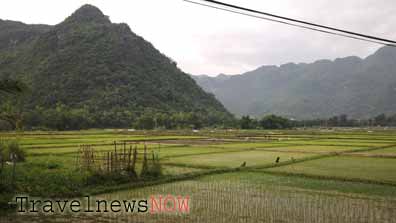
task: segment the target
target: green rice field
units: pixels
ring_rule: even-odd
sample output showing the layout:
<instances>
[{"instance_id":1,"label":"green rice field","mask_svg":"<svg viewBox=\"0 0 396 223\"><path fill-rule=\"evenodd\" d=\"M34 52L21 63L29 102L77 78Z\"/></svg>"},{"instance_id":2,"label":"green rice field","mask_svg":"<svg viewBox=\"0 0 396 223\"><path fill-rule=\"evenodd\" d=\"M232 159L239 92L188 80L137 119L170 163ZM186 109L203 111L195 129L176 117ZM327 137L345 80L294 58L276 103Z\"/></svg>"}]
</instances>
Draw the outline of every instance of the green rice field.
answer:
<instances>
[{"instance_id":1,"label":"green rice field","mask_svg":"<svg viewBox=\"0 0 396 223\"><path fill-rule=\"evenodd\" d=\"M5 132L0 134L2 139L17 139L26 152L26 161L16 164L16 185L19 193L42 197L80 197L89 194L108 199L128 197L146 197L152 194L191 194L192 209L188 216L138 216L133 218L121 214L104 217L103 222L116 218L127 221L132 220L148 222L221 222L217 216L228 216L228 222L302 222L302 218L309 222L395 222L396 184L396 130L370 129L333 129L329 130L309 129L302 130L267 131L261 130L203 130L194 132L189 130L157 131L97 130L61 132L29 132L19 133ZM134 148L141 154L146 147L148 154L158 154L162 168L162 177L149 183L113 180L85 183L89 177L84 173L79 172L78 163L79 152L82 145L91 145L94 151L101 154ZM0 218L0 222L22 222L26 220L23 216L7 214ZM94 218L88 216L72 216L90 223ZM324 211L325 209L341 213L339 217L334 217ZM137 160L137 172L141 171L142 159ZM31 222L44 222L46 218L39 218ZM11 166L6 166L6 173L11 172ZM260 208L265 207L265 211L260 212ZM210 207L210 213L206 207Z\"/></svg>"}]
</instances>

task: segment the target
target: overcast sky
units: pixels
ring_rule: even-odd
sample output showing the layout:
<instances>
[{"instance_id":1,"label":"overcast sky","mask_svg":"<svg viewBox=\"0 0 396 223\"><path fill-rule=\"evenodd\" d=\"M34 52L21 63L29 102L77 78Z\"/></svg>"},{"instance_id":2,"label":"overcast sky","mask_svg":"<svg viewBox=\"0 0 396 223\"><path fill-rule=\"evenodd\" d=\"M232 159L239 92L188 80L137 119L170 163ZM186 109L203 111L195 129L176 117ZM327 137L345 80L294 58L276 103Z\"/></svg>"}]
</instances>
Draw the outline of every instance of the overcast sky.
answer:
<instances>
[{"instance_id":1,"label":"overcast sky","mask_svg":"<svg viewBox=\"0 0 396 223\"><path fill-rule=\"evenodd\" d=\"M243 73L263 65L278 65L290 62L312 62L318 59L333 59L353 55L365 57L378 49L379 45L341 38L257 19L247 17L191 4L180 0L84 0L39 0L35 1L9 0L3 0L0 7L0 18L31 23L56 24L60 22L82 5L88 3L98 7L116 23L124 22L128 24L134 32L153 43L156 48L178 62L178 66L186 72L193 74L201 74L216 75L220 73L231 74ZM396 39L396 5L395 0L235 0L222 0L225 2L276 14L314 22L392 39Z\"/></svg>"}]
</instances>

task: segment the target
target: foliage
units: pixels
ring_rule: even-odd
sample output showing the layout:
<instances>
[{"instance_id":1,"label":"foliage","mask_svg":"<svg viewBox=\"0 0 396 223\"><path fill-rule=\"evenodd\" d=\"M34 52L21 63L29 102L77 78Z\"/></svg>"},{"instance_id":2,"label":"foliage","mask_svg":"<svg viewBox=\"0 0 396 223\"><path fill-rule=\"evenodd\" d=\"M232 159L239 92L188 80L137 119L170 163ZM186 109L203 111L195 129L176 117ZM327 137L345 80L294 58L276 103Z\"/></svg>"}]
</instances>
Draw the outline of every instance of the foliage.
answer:
<instances>
[{"instance_id":1,"label":"foliage","mask_svg":"<svg viewBox=\"0 0 396 223\"><path fill-rule=\"evenodd\" d=\"M156 154L152 153L151 165L150 174L153 178L158 178L162 176L162 168L158 154Z\"/></svg>"},{"instance_id":2,"label":"foliage","mask_svg":"<svg viewBox=\"0 0 396 223\"><path fill-rule=\"evenodd\" d=\"M153 47L151 43L132 32L126 24L114 24L94 6L83 6L63 22L54 26L36 26L0 21L0 27L5 24L6 29L0 29L0 47L0 62L0 78L13 78L22 80L32 89L24 105L24 122L27 128L45 128L63 130L94 128L127 128L134 127L143 129L162 128L199 128L203 126L223 126L233 117L214 96L203 91L190 76L180 70L173 61ZM12 47L7 45L15 39L20 40ZM22 38L18 33L22 33L29 38Z\"/></svg>"},{"instance_id":3,"label":"foliage","mask_svg":"<svg viewBox=\"0 0 396 223\"><path fill-rule=\"evenodd\" d=\"M286 129L291 127L292 125L291 121L285 118L279 116L273 115L268 115L259 120L252 118L249 116L243 116L239 121L241 130L242 129L255 129L259 128L266 129Z\"/></svg>"},{"instance_id":4,"label":"foliage","mask_svg":"<svg viewBox=\"0 0 396 223\"><path fill-rule=\"evenodd\" d=\"M24 83L20 81L7 79L2 79L4 80L0 80L0 93L17 94L22 93L27 88L25 84Z\"/></svg>"},{"instance_id":5,"label":"foliage","mask_svg":"<svg viewBox=\"0 0 396 223\"><path fill-rule=\"evenodd\" d=\"M0 180L1 178L1 174L4 168L4 166L6 159L7 156L5 152L7 150L7 146L5 142L3 141L5 140L0 140ZM1 183L1 179L0 181Z\"/></svg>"},{"instance_id":6,"label":"foliage","mask_svg":"<svg viewBox=\"0 0 396 223\"><path fill-rule=\"evenodd\" d=\"M138 131L134 132L98 130L58 132L25 132L20 135L20 144L27 148L28 160L15 166L17 171L15 192L19 194L27 194L31 196L60 198L81 196L98 192L103 193L123 189L128 189L145 186L147 188L154 184L162 184L179 180L196 179L185 182L195 186L204 176L211 175L210 181L224 179L232 181L229 186L235 185L234 178L241 178L245 182L253 183L250 189L255 188L254 184L259 184L266 187L283 186L291 188L292 192L299 188L329 193L343 192L353 197L357 192L365 196L378 195L393 199L396 195L394 187L387 184L377 184L381 182L396 182L392 170L396 169L392 158L375 158L384 149L379 147L386 144L390 154L395 155L395 129L367 131L367 129L322 131L316 130L291 130L293 129L271 131L263 130L210 130L199 130L199 136L191 131L182 130L176 131ZM150 153L146 159L148 170L145 178L141 177L139 179L121 171L121 173L102 174L76 171L75 156L77 145L83 143L101 144L100 151L112 151L113 147L105 144L117 140L134 141L143 140L172 140L171 144L159 147L155 144L147 144L147 148L155 150L155 154ZM0 202L11 200L6 184L0 186ZM234 177L218 173L234 172ZM161 166L157 166L159 158L156 154L161 154ZM277 157L281 157L279 165L274 163ZM12 170L10 165L6 170L9 175ZM246 168L238 168L246 161ZM205 140L209 136L218 140ZM3 137L14 133L2 133ZM142 143L137 149L142 152ZM137 171L141 170L139 161Z\"/></svg>"},{"instance_id":7,"label":"foliage","mask_svg":"<svg viewBox=\"0 0 396 223\"><path fill-rule=\"evenodd\" d=\"M137 146L136 145L133 151L132 162L131 166L128 167L127 172L130 177L137 180L138 176L136 172L136 164L138 156L137 150Z\"/></svg>"},{"instance_id":8,"label":"foliage","mask_svg":"<svg viewBox=\"0 0 396 223\"><path fill-rule=\"evenodd\" d=\"M19 162L21 161L25 161L26 155L26 153L25 149L22 148L17 140L0 140L0 152L2 152L3 161L12 161L12 157L15 157L15 161Z\"/></svg>"},{"instance_id":9,"label":"foliage","mask_svg":"<svg viewBox=\"0 0 396 223\"><path fill-rule=\"evenodd\" d=\"M148 161L147 153L147 149L145 146L144 150L142 166L140 177L143 178L148 178L150 175L150 169Z\"/></svg>"},{"instance_id":10,"label":"foliage","mask_svg":"<svg viewBox=\"0 0 396 223\"><path fill-rule=\"evenodd\" d=\"M255 118L253 118L249 116L242 116L242 117L239 121L241 130L242 129L259 129L261 127L260 124L259 120Z\"/></svg>"},{"instance_id":11,"label":"foliage","mask_svg":"<svg viewBox=\"0 0 396 223\"><path fill-rule=\"evenodd\" d=\"M391 119L393 118L386 118L388 117L384 114L381 114L377 116L374 119L374 123L377 125L381 126L385 126L390 122L395 121Z\"/></svg>"},{"instance_id":12,"label":"foliage","mask_svg":"<svg viewBox=\"0 0 396 223\"><path fill-rule=\"evenodd\" d=\"M22 96L12 97L4 97L4 96L0 99L2 99L2 103L0 103L0 120L1 120L9 125L13 129L17 130L18 131L23 130L24 117L25 117L23 110L23 107L24 99Z\"/></svg>"},{"instance_id":13,"label":"foliage","mask_svg":"<svg viewBox=\"0 0 396 223\"><path fill-rule=\"evenodd\" d=\"M255 128L253 119L250 118L250 116L242 116L242 118L240 120L240 128L243 129L251 129Z\"/></svg>"},{"instance_id":14,"label":"foliage","mask_svg":"<svg viewBox=\"0 0 396 223\"><path fill-rule=\"evenodd\" d=\"M137 127L139 129L145 129L147 130L154 129L156 124L154 119L151 115L147 114L144 114L137 119L135 127Z\"/></svg>"},{"instance_id":15,"label":"foliage","mask_svg":"<svg viewBox=\"0 0 396 223\"><path fill-rule=\"evenodd\" d=\"M267 116L266 116L260 120L260 126L264 129L286 129L291 127L292 125L290 121L290 120L287 119L279 116L273 115L269 115Z\"/></svg>"},{"instance_id":16,"label":"foliage","mask_svg":"<svg viewBox=\"0 0 396 223\"><path fill-rule=\"evenodd\" d=\"M154 154L154 151L152 154L152 158L149 160L147 152L147 150L145 147L143 161L142 166L141 175L140 175L142 179L157 179L162 176L162 168L158 155Z\"/></svg>"},{"instance_id":17,"label":"foliage","mask_svg":"<svg viewBox=\"0 0 396 223\"><path fill-rule=\"evenodd\" d=\"M346 114L338 116L334 116L328 119L317 119L297 121L293 121L294 126L303 127L314 127L318 126L325 127L356 127L379 126L396 126L396 114L390 115L380 114L374 117L366 119L350 119Z\"/></svg>"},{"instance_id":18,"label":"foliage","mask_svg":"<svg viewBox=\"0 0 396 223\"><path fill-rule=\"evenodd\" d=\"M87 177L86 182L85 184L89 186L108 185L114 185L131 182L136 182L136 178L132 177L128 175L123 175L115 172L111 173L100 173L96 172L91 174Z\"/></svg>"}]
</instances>

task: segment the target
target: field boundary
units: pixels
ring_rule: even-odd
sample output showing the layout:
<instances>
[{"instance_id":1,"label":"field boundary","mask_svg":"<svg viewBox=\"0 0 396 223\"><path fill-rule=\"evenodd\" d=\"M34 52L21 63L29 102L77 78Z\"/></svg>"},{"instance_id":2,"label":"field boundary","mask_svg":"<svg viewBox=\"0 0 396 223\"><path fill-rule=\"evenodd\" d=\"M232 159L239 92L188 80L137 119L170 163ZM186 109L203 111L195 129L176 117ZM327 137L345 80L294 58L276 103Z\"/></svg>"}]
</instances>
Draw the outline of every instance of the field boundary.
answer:
<instances>
[{"instance_id":1,"label":"field boundary","mask_svg":"<svg viewBox=\"0 0 396 223\"><path fill-rule=\"evenodd\" d=\"M335 176L328 176L312 174L300 173L292 173L284 171L271 171L263 169L253 169L248 171L253 172L259 172L274 175L287 176L306 177L304 178L318 179L331 180L347 182L352 182L361 183L372 184L390 186L396 187L396 183L392 182L380 181L366 179L356 178L339 177Z\"/></svg>"},{"instance_id":2,"label":"field boundary","mask_svg":"<svg viewBox=\"0 0 396 223\"><path fill-rule=\"evenodd\" d=\"M237 172L241 170L240 168L219 168L206 171L202 171L190 173L181 174L173 176L167 176L161 179L153 181L142 182L128 183L112 186L106 186L106 188L99 188L97 187L93 188L89 188L82 193L85 195L94 195L113 192L122 190L147 187L171 183L182 181L191 180L201 177L218 174Z\"/></svg>"}]
</instances>

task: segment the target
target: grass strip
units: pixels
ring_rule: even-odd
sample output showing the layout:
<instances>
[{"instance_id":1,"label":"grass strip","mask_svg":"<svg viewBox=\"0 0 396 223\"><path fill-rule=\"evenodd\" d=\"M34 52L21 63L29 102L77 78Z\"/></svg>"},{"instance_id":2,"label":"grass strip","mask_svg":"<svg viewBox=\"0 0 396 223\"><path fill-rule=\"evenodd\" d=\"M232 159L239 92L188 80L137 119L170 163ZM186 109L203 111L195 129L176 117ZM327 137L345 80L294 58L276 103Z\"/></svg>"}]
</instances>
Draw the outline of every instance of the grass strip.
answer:
<instances>
[{"instance_id":1,"label":"grass strip","mask_svg":"<svg viewBox=\"0 0 396 223\"><path fill-rule=\"evenodd\" d=\"M180 181L190 180L201 177L210 175L228 173L240 171L240 168L220 168L222 169L217 168L217 169L201 171L193 173L189 173L172 176L168 176L161 179L150 181L143 182L127 183L113 186L99 187L97 186L92 188L88 188L82 192L85 195L94 195L113 192L123 190L130 189L141 188L158 185L172 183Z\"/></svg>"},{"instance_id":2,"label":"grass strip","mask_svg":"<svg viewBox=\"0 0 396 223\"><path fill-rule=\"evenodd\" d=\"M253 172L258 172L275 175L284 176L292 176L308 178L312 179L333 180L347 182L352 182L363 183L381 185L388 186L392 186L396 187L396 183L392 182L382 181L373 180L357 178L351 178L331 176L317 175L313 174L299 173L293 173L280 171L274 172L266 170L251 169L248 171Z\"/></svg>"}]
</instances>

